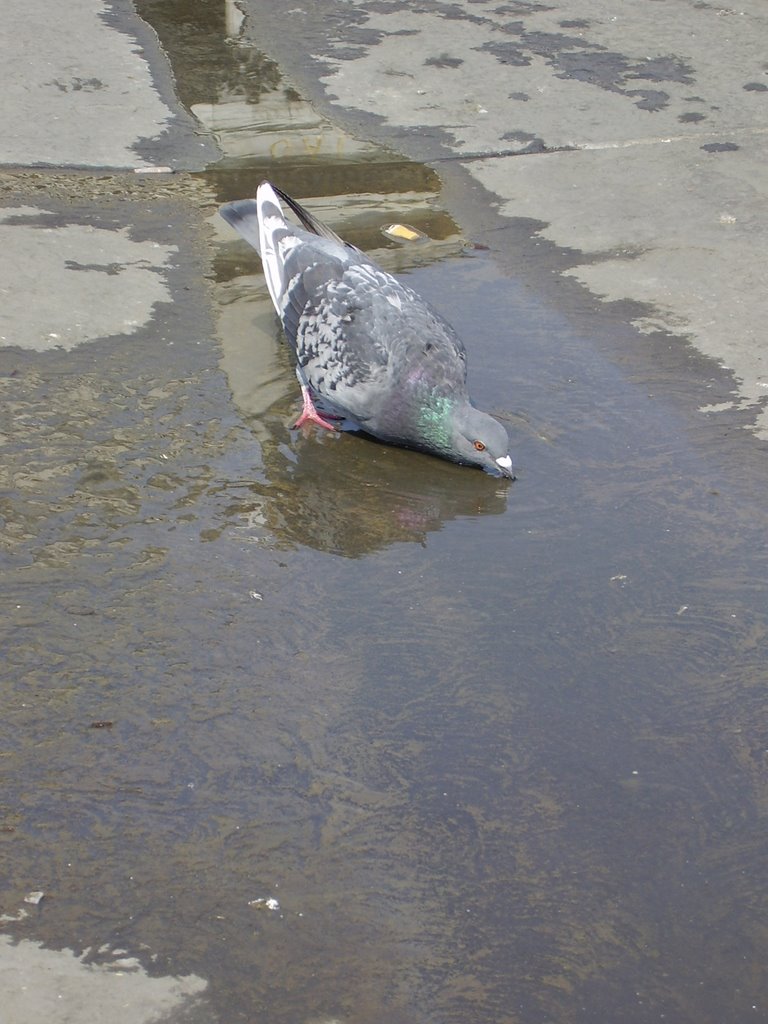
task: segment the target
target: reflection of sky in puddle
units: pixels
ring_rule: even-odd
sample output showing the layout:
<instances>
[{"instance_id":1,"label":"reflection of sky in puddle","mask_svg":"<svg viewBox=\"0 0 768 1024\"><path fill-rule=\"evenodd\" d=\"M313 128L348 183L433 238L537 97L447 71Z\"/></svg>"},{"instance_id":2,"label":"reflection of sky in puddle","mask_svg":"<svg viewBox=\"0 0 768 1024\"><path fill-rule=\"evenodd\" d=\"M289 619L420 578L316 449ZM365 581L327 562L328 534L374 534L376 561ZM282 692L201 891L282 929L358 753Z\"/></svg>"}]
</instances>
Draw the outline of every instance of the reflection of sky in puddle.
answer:
<instances>
[{"instance_id":1,"label":"reflection of sky in puddle","mask_svg":"<svg viewBox=\"0 0 768 1024\"><path fill-rule=\"evenodd\" d=\"M281 72L273 62L241 36L242 16L232 0L221 3L176 3L171 6L152 0L141 0L140 11L158 30L172 61L180 99L216 138L224 157L219 169L253 168L267 162L277 166L281 164L311 165L315 174L324 163L374 163L390 158L380 147L355 138L318 114Z\"/></svg>"},{"instance_id":2,"label":"reflection of sky in puddle","mask_svg":"<svg viewBox=\"0 0 768 1024\"><path fill-rule=\"evenodd\" d=\"M226 49L222 51L230 73L219 74L210 87L211 95L191 103L190 109L204 127L215 135L227 163L261 160L292 162L376 158L380 150L372 144L357 140L318 114L315 110L260 52L241 38L242 15L231 0L226 1L223 8Z\"/></svg>"},{"instance_id":3,"label":"reflection of sky in puddle","mask_svg":"<svg viewBox=\"0 0 768 1024\"><path fill-rule=\"evenodd\" d=\"M290 88L282 87L274 91L263 93L256 104L238 93L222 93L210 104L198 103L191 109L204 127L214 134L227 161L273 160L278 161L358 160L377 154L377 148L367 143L358 141L318 115L312 106Z\"/></svg>"}]
</instances>

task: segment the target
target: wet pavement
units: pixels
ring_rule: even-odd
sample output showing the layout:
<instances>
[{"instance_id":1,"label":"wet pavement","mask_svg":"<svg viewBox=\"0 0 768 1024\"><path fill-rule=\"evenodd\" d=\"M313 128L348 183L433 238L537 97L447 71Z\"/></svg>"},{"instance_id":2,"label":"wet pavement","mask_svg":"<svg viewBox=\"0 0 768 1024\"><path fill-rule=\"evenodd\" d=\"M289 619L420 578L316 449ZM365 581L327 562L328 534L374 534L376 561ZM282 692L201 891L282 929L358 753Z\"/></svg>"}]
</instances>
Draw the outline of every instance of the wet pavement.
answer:
<instances>
[{"instance_id":1,"label":"wet pavement","mask_svg":"<svg viewBox=\"0 0 768 1024\"><path fill-rule=\"evenodd\" d=\"M637 331L637 302L603 302L567 273L579 256L493 211L462 168L414 163L390 148L392 125L360 124L302 88L312 62L280 51L313 27L297 17L268 56L278 4L243 21L234 4L145 2L138 7L161 41L145 50L168 113L168 135L118 143L99 169L13 156L0 177L5 295L2 325L2 693L0 837L0 975L11 1024L33 1021L316 1022L712 1022L767 1019L765 814L768 801L765 452L754 403L742 404L730 373L678 337ZM459 466L352 437L292 430L298 393L255 256L216 215L218 203L250 193L267 174L431 300L467 341L474 398L507 423L519 479L512 485ZM327 5L326 43L349 35L352 14L398 11L390 4ZM430 239L412 247L388 241L380 229L393 221L412 223ZM195 115L204 150L220 156L201 169L183 108ZM179 101L162 86L161 51L170 60ZM481 10L482 4L441 6L445 21ZM360 24L354 58L377 42ZM758 325L759 302L739 313Z\"/></svg>"}]
</instances>

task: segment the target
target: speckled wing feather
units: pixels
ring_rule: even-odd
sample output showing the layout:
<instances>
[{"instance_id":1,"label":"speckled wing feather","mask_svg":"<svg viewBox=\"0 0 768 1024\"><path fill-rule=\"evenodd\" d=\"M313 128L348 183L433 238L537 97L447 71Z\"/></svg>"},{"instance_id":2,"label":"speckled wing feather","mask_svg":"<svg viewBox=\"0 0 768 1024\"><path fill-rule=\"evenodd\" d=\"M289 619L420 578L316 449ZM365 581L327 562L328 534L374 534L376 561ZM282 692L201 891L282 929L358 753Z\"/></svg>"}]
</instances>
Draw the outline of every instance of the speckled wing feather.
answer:
<instances>
[{"instance_id":1,"label":"speckled wing feather","mask_svg":"<svg viewBox=\"0 0 768 1024\"><path fill-rule=\"evenodd\" d=\"M311 231L287 223L271 185L260 186L256 201L244 200L224 207L224 217L253 245L257 236L269 291L297 361L301 381L330 406L381 437L408 438L425 404L438 395L466 397L466 358L463 345L448 324L415 293L371 261L363 252L344 242L292 200L290 206Z\"/></svg>"},{"instance_id":2,"label":"speckled wing feather","mask_svg":"<svg viewBox=\"0 0 768 1024\"><path fill-rule=\"evenodd\" d=\"M428 390L464 394L466 367L463 346L450 329L416 295L354 250L342 259L311 242L291 252L286 262L288 282L282 310L283 325L305 379L314 392L335 404L361 424L383 435L398 436L412 417L409 403L422 400Z\"/></svg>"}]
</instances>

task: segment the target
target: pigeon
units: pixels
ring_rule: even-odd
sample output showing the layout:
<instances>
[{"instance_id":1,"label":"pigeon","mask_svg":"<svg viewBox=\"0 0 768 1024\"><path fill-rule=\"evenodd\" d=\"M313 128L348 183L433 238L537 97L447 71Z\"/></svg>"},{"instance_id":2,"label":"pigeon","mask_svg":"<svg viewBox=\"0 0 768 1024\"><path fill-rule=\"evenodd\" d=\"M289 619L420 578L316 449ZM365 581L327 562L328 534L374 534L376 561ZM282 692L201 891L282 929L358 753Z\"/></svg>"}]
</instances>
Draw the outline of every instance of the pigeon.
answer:
<instances>
[{"instance_id":1,"label":"pigeon","mask_svg":"<svg viewBox=\"0 0 768 1024\"><path fill-rule=\"evenodd\" d=\"M467 363L465 347L450 325L417 294L337 234L277 187L266 181L258 187L256 198L230 202L220 209L221 216L260 252L268 290L294 357L304 405L296 426L311 422L325 428L360 430L383 442L417 450L514 480L507 433L499 421L472 405L467 390ZM281 200L299 221L301 228L285 220Z\"/></svg>"}]
</instances>

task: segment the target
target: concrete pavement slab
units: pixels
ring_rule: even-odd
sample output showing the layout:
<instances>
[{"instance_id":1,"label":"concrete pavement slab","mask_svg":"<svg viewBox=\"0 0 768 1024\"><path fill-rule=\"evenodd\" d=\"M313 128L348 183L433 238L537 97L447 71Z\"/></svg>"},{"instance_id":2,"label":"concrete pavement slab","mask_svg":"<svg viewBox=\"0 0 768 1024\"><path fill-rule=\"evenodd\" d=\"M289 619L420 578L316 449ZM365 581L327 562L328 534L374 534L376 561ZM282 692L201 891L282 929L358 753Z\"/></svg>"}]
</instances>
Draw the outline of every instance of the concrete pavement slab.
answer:
<instances>
[{"instance_id":1,"label":"concrete pavement slab","mask_svg":"<svg viewBox=\"0 0 768 1024\"><path fill-rule=\"evenodd\" d=\"M174 95L170 70L153 33L129 5L75 0L65 5L36 0L30 3L8 0L5 12L12 29L0 37L0 62L3 98L0 107L0 179L0 345L43 351L58 347L66 349L101 337L132 334L148 322L157 303L170 300L168 277L176 247L152 238L144 224L141 239L134 237L134 219L146 221L143 209L124 200L146 198L152 204L164 193L178 196L186 191L186 179L176 177L170 190L163 185L172 170L203 167L219 154L210 136L182 107ZM101 174L91 179L73 172L75 168L118 169L127 173L120 179ZM147 174L145 184L139 174L165 168L162 174Z\"/></svg>"},{"instance_id":2,"label":"concrete pavement slab","mask_svg":"<svg viewBox=\"0 0 768 1024\"><path fill-rule=\"evenodd\" d=\"M3 10L5 30L0 38L0 67L2 71L2 101L0 105L0 165L142 168L164 163L176 167L202 167L216 156L215 146L173 97L170 75L154 36L127 5L77 0L58 5L47 0L6 0Z\"/></svg>"},{"instance_id":3,"label":"concrete pavement slab","mask_svg":"<svg viewBox=\"0 0 768 1024\"><path fill-rule=\"evenodd\" d=\"M582 250L573 267L564 271L606 301L632 300L645 306L631 321L643 333L659 331L685 335L703 352L735 373L739 389L732 402L706 410L753 406L755 431L768 437L768 366L764 325L768 322L768 293L763 285L764 269L760 254L766 243L766 186L763 158L755 148L705 154L697 141L679 140L676 144L548 154L534 160L500 159L477 162L472 170L490 191L512 194L501 207L502 212L545 222L540 233L562 247Z\"/></svg>"},{"instance_id":4,"label":"concrete pavement slab","mask_svg":"<svg viewBox=\"0 0 768 1024\"><path fill-rule=\"evenodd\" d=\"M68 950L57 951L45 949L35 942L23 941L13 944L8 937L0 935L0 986L3 992L3 1019L14 1024L24 1024L37 1020L83 1024L102 1024L107 1020L114 1024L208 1024L210 1013L203 1000L207 982L194 976L175 978L154 978L149 976L134 959L125 957L108 965L92 964Z\"/></svg>"},{"instance_id":5,"label":"concrete pavement slab","mask_svg":"<svg viewBox=\"0 0 768 1024\"><path fill-rule=\"evenodd\" d=\"M0 344L42 351L60 347L66 349L97 338L132 333L149 320L155 303L171 300L166 271L178 247L149 240L133 241L127 225L117 229L65 218L49 209L23 206L0 209L0 340Z\"/></svg>"}]
</instances>

